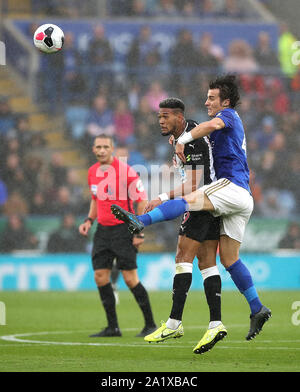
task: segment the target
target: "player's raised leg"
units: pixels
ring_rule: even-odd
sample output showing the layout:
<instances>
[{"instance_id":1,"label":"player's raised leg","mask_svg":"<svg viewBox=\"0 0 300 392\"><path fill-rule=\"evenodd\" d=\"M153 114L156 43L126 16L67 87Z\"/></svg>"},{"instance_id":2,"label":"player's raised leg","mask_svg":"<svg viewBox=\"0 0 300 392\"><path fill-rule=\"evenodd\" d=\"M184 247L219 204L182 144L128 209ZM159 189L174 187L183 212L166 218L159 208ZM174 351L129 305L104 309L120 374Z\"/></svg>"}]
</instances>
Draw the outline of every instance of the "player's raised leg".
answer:
<instances>
[{"instance_id":1,"label":"player's raised leg","mask_svg":"<svg viewBox=\"0 0 300 392\"><path fill-rule=\"evenodd\" d=\"M115 217L125 222L128 226L129 231L134 234L142 231L147 226L164 221L176 219L187 211L201 211L199 210L213 211L213 206L208 198L201 189L199 189L186 196L167 201L145 214L138 216L127 211L116 205L112 205L111 210Z\"/></svg>"}]
</instances>

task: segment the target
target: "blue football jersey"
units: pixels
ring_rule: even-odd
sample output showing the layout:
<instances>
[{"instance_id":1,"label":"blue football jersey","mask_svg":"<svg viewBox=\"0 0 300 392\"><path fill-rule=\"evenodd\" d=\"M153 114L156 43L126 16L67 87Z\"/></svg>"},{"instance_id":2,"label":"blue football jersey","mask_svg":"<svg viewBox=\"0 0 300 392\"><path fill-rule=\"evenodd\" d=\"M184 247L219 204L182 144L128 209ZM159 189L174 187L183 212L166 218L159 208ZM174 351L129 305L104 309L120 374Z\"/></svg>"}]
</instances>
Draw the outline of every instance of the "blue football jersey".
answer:
<instances>
[{"instance_id":1,"label":"blue football jersey","mask_svg":"<svg viewBox=\"0 0 300 392\"><path fill-rule=\"evenodd\" d=\"M226 108L217 113L216 117L222 119L225 125L225 128L213 131L210 135L215 170L217 179L226 178L237 185L247 189L250 193L249 180L249 171L246 152L246 142L244 128L241 120L236 110L230 108Z\"/></svg>"}]
</instances>

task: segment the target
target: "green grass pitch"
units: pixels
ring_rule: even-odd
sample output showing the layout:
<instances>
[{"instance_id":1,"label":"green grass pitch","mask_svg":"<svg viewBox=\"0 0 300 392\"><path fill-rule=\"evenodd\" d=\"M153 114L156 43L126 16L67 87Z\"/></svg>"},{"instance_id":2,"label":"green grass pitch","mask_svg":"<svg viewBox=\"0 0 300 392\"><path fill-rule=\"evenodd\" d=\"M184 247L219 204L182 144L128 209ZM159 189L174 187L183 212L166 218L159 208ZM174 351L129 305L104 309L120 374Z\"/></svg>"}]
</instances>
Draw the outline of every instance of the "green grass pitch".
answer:
<instances>
[{"instance_id":1,"label":"green grass pitch","mask_svg":"<svg viewBox=\"0 0 300 392\"><path fill-rule=\"evenodd\" d=\"M222 306L223 322L228 330L228 336L210 351L202 355L193 354L192 349L205 332L208 322L208 309L203 291L189 291L183 317L184 337L159 343L147 343L141 338L134 337L143 327L142 315L131 293L127 291L120 291L120 304L116 306L123 336L114 338L88 338L89 334L96 332L107 324L96 290L87 292L0 292L0 300L6 304L6 325L0 325L0 372L7 372L237 372L300 372L300 325L295 325L298 317L293 317L292 303L300 300L300 291L261 291L260 296L264 304L272 309L273 316L265 325L264 330L254 341L246 342L245 336L249 328L249 315L248 306L242 295L235 291L224 291L222 295ZM167 319L171 308L171 292L149 292L156 322Z\"/></svg>"}]
</instances>

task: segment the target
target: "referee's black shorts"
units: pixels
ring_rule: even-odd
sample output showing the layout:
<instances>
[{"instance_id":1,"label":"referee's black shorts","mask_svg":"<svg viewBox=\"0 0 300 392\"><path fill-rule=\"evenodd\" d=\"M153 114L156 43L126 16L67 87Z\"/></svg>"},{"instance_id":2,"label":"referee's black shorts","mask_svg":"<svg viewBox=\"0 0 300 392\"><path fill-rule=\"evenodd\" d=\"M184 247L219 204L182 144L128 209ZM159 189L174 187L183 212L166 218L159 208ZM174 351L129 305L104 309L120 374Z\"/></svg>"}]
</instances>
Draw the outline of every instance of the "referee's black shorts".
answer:
<instances>
[{"instance_id":1,"label":"referee's black shorts","mask_svg":"<svg viewBox=\"0 0 300 392\"><path fill-rule=\"evenodd\" d=\"M92 254L92 260L93 270L102 269L112 269L113 260L116 258L117 264L117 268L121 270L132 270L137 268L136 258L137 254L137 248L132 243L133 236L128 231L127 225L123 224L112 226L104 226L99 223L94 236Z\"/></svg>"},{"instance_id":2,"label":"referee's black shorts","mask_svg":"<svg viewBox=\"0 0 300 392\"><path fill-rule=\"evenodd\" d=\"M220 234L220 217L215 217L210 213L206 211L193 211L191 212L186 212L183 217L179 231L179 235L185 236L194 240L201 242L208 240L219 240Z\"/></svg>"}]
</instances>

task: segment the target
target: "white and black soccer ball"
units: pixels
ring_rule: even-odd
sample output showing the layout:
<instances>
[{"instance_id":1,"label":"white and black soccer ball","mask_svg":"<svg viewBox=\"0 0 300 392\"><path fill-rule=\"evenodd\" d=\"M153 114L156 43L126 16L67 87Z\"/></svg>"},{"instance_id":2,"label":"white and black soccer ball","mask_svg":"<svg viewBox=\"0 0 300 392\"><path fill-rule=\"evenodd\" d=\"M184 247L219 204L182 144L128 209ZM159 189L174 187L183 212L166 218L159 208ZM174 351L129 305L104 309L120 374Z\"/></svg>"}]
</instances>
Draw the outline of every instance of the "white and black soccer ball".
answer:
<instances>
[{"instance_id":1,"label":"white and black soccer ball","mask_svg":"<svg viewBox=\"0 0 300 392\"><path fill-rule=\"evenodd\" d=\"M44 24L39 26L35 32L33 37L34 45L41 51L45 53L54 53L62 49L64 42L64 34L61 28L56 25L52 24Z\"/></svg>"}]
</instances>

